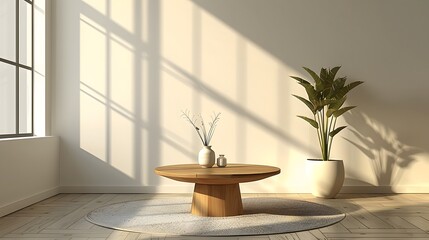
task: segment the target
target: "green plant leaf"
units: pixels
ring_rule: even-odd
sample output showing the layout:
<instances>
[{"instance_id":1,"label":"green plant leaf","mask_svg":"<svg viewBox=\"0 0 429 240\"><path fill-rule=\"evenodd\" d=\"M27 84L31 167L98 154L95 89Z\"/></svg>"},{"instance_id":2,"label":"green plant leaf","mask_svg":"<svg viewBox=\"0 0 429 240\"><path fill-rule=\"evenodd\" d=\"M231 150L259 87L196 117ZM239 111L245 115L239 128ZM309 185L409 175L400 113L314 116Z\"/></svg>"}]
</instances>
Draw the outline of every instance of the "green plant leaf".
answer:
<instances>
[{"instance_id":1,"label":"green plant leaf","mask_svg":"<svg viewBox=\"0 0 429 240\"><path fill-rule=\"evenodd\" d=\"M321 105L324 106L332 104L336 102L338 100L332 99L325 99L321 101Z\"/></svg>"},{"instance_id":2,"label":"green plant leaf","mask_svg":"<svg viewBox=\"0 0 429 240\"><path fill-rule=\"evenodd\" d=\"M329 75L328 79L332 82L334 80L337 73L341 67L342 66L339 66L335 67L329 70L328 76Z\"/></svg>"},{"instance_id":3,"label":"green plant leaf","mask_svg":"<svg viewBox=\"0 0 429 240\"><path fill-rule=\"evenodd\" d=\"M326 99L322 100L318 100L315 105L315 107L316 111L320 111L323 110L324 106L329 105L335 102L337 100L333 99Z\"/></svg>"},{"instance_id":4,"label":"green plant leaf","mask_svg":"<svg viewBox=\"0 0 429 240\"><path fill-rule=\"evenodd\" d=\"M321 96L323 96L323 98L330 99L332 98L329 96L332 91L332 89L331 85L328 84L328 86L325 85L325 89L322 91L321 92Z\"/></svg>"},{"instance_id":5,"label":"green plant leaf","mask_svg":"<svg viewBox=\"0 0 429 240\"><path fill-rule=\"evenodd\" d=\"M341 116L344 113L356 107L357 106L348 106L350 107L345 107L338 110L334 112L333 113L334 116L337 117Z\"/></svg>"},{"instance_id":6,"label":"green plant leaf","mask_svg":"<svg viewBox=\"0 0 429 240\"><path fill-rule=\"evenodd\" d=\"M323 83L319 76L313 71L310 69L306 67L303 67L311 76L314 80L315 82L315 89L316 91L320 91L324 89Z\"/></svg>"},{"instance_id":7,"label":"green plant leaf","mask_svg":"<svg viewBox=\"0 0 429 240\"><path fill-rule=\"evenodd\" d=\"M314 115L316 112L312 103L306 99L302 97L296 95L292 95L302 101L312 112Z\"/></svg>"},{"instance_id":8,"label":"green plant leaf","mask_svg":"<svg viewBox=\"0 0 429 240\"><path fill-rule=\"evenodd\" d=\"M309 100L313 103L317 100L317 93L313 86L310 84L302 83L298 83L301 85L305 88L307 95Z\"/></svg>"},{"instance_id":9,"label":"green plant leaf","mask_svg":"<svg viewBox=\"0 0 429 240\"><path fill-rule=\"evenodd\" d=\"M333 113L337 111L344 103L346 101L346 97L341 98L343 99L338 100L337 99L334 103L330 104L328 110L326 114L327 114L327 117L331 117Z\"/></svg>"},{"instance_id":10,"label":"green plant leaf","mask_svg":"<svg viewBox=\"0 0 429 240\"><path fill-rule=\"evenodd\" d=\"M333 85L333 89L332 96L330 97L334 97L338 99L344 96L345 95L341 96L340 92L345 88L345 86L347 78L345 77L343 77L335 79Z\"/></svg>"},{"instance_id":11,"label":"green plant leaf","mask_svg":"<svg viewBox=\"0 0 429 240\"><path fill-rule=\"evenodd\" d=\"M346 101L347 97L343 97L342 99L336 100L331 104L330 105L327 112L328 117L330 117L332 114L334 112L340 108L344 103Z\"/></svg>"},{"instance_id":12,"label":"green plant leaf","mask_svg":"<svg viewBox=\"0 0 429 240\"><path fill-rule=\"evenodd\" d=\"M345 77L341 77L343 78L338 78L333 81L331 86L329 94L328 93L327 98L333 98L340 99L341 97L339 95L340 90L343 88L347 78Z\"/></svg>"},{"instance_id":13,"label":"green plant leaf","mask_svg":"<svg viewBox=\"0 0 429 240\"><path fill-rule=\"evenodd\" d=\"M339 89L343 88L347 79L347 77L340 77L342 78L338 78L334 80L333 86L335 89Z\"/></svg>"},{"instance_id":14,"label":"green plant leaf","mask_svg":"<svg viewBox=\"0 0 429 240\"><path fill-rule=\"evenodd\" d=\"M328 118L332 116L332 114L337 110L333 109L328 109L326 113L326 114Z\"/></svg>"},{"instance_id":15,"label":"green plant leaf","mask_svg":"<svg viewBox=\"0 0 429 240\"><path fill-rule=\"evenodd\" d=\"M311 85L308 81L303 79L299 77L293 76L289 76L294 79L300 83L303 83Z\"/></svg>"},{"instance_id":16,"label":"green plant leaf","mask_svg":"<svg viewBox=\"0 0 429 240\"><path fill-rule=\"evenodd\" d=\"M318 123L314 120L304 116L299 116L298 114L298 117L303 119L309 123L315 128L318 129L319 127Z\"/></svg>"},{"instance_id":17,"label":"green plant leaf","mask_svg":"<svg viewBox=\"0 0 429 240\"><path fill-rule=\"evenodd\" d=\"M347 85L340 89L337 95L337 97L341 97L345 96L348 92L359 85L363 83L362 81L357 81L353 82Z\"/></svg>"},{"instance_id":18,"label":"green plant leaf","mask_svg":"<svg viewBox=\"0 0 429 240\"><path fill-rule=\"evenodd\" d=\"M325 68L321 68L320 74L320 78L323 80L328 80L329 76L328 70Z\"/></svg>"},{"instance_id":19,"label":"green plant leaf","mask_svg":"<svg viewBox=\"0 0 429 240\"><path fill-rule=\"evenodd\" d=\"M333 137L342 130L348 126L342 126L340 127L339 127L329 133L329 136L332 137Z\"/></svg>"},{"instance_id":20,"label":"green plant leaf","mask_svg":"<svg viewBox=\"0 0 429 240\"><path fill-rule=\"evenodd\" d=\"M312 84L310 83L306 80L299 77L293 76L289 76L292 78L296 80L297 80L298 84L299 84L304 87L307 93L308 98L311 102L315 102L315 101L317 98L317 93Z\"/></svg>"}]
</instances>

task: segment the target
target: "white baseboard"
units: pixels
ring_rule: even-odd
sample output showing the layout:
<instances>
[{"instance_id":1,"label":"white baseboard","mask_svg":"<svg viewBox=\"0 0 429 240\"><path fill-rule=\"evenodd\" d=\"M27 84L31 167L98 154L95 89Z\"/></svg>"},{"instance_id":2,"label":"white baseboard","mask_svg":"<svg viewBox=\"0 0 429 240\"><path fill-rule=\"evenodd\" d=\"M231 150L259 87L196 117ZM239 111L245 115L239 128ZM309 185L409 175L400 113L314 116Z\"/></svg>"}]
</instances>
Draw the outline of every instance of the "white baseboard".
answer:
<instances>
[{"instance_id":1,"label":"white baseboard","mask_svg":"<svg viewBox=\"0 0 429 240\"><path fill-rule=\"evenodd\" d=\"M341 193L360 193L358 194L366 193L373 194L380 193L378 194L389 193L399 193L395 191L394 190L391 186L343 186L340 192ZM412 192L407 192L410 193Z\"/></svg>"},{"instance_id":2,"label":"white baseboard","mask_svg":"<svg viewBox=\"0 0 429 240\"><path fill-rule=\"evenodd\" d=\"M193 193L193 188L192 184L187 186L118 186L64 186L60 187L60 192L63 193ZM384 193L429 193L429 186L421 186L408 185L404 186L343 186L341 192L342 193L367 193L371 194ZM304 189L297 189L291 188L287 191L280 191L275 193L310 193ZM242 193L252 193L254 192L248 191L242 191ZM274 193L272 192L265 192L268 193Z\"/></svg>"},{"instance_id":3,"label":"white baseboard","mask_svg":"<svg viewBox=\"0 0 429 240\"><path fill-rule=\"evenodd\" d=\"M60 193L60 188L56 187L33 195L23 199L14 202L0 207L0 217L7 215L21 209L48 198L56 195Z\"/></svg>"},{"instance_id":4,"label":"white baseboard","mask_svg":"<svg viewBox=\"0 0 429 240\"><path fill-rule=\"evenodd\" d=\"M410 194L415 193L420 194L429 193L429 186L415 185L396 185L394 186L343 186L341 192L342 193L370 193L368 194L375 193L397 193L399 194L404 193L408 193Z\"/></svg>"}]
</instances>

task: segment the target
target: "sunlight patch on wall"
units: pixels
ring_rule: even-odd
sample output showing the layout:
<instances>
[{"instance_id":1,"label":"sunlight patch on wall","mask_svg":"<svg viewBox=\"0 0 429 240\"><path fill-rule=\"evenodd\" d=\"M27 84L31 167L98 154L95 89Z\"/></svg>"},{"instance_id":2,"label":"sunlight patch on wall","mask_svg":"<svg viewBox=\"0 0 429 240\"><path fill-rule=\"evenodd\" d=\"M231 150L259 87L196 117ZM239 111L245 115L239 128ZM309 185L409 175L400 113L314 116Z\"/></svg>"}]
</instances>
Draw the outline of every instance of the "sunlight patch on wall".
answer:
<instances>
[{"instance_id":1,"label":"sunlight patch on wall","mask_svg":"<svg viewBox=\"0 0 429 240\"><path fill-rule=\"evenodd\" d=\"M106 160L106 70L106 37L104 28L85 16L81 14L80 29L80 89L80 147L95 156L104 161Z\"/></svg>"},{"instance_id":2,"label":"sunlight patch on wall","mask_svg":"<svg viewBox=\"0 0 429 240\"><path fill-rule=\"evenodd\" d=\"M110 151L111 159L111 165L125 174L131 177L134 177L134 152L135 146L134 141L133 122L129 119L113 111L111 115L111 127L109 130L111 133Z\"/></svg>"},{"instance_id":3,"label":"sunlight patch on wall","mask_svg":"<svg viewBox=\"0 0 429 240\"><path fill-rule=\"evenodd\" d=\"M134 28L134 11L135 5L134 7L135 0L124 0L118 1L114 0L110 0L110 14L111 20L118 24L120 27L129 32L133 32ZM126 13L128 14L123 14Z\"/></svg>"},{"instance_id":4,"label":"sunlight patch on wall","mask_svg":"<svg viewBox=\"0 0 429 240\"><path fill-rule=\"evenodd\" d=\"M101 26L89 18L81 14L80 29L80 76L81 82L100 94L105 96L106 92L106 80L107 74L106 63L107 59L106 52L106 32L105 27Z\"/></svg>"},{"instance_id":5,"label":"sunlight patch on wall","mask_svg":"<svg viewBox=\"0 0 429 240\"><path fill-rule=\"evenodd\" d=\"M416 187L421 187L421 189L425 189L425 186L427 186L427 172L429 160L429 153L420 151L420 152L413 155L415 160L409 166L402 168L402 172L399 179L396 180L397 185L404 186L410 185ZM416 188L416 193L418 190Z\"/></svg>"},{"instance_id":6,"label":"sunlight patch on wall","mask_svg":"<svg viewBox=\"0 0 429 240\"><path fill-rule=\"evenodd\" d=\"M174 140L171 140L167 137L161 142L160 147L161 155L159 160L157 166L165 165L186 164L197 163L197 158L189 155L192 154L187 147L181 147L180 143L174 142ZM158 161L156 160L150 160L153 161Z\"/></svg>"},{"instance_id":7,"label":"sunlight patch on wall","mask_svg":"<svg viewBox=\"0 0 429 240\"><path fill-rule=\"evenodd\" d=\"M193 48L193 34L192 30L194 22L193 21L193 5L191 1L161 1L161 24L160 28L161 42L161 55L178 67L187 72L192 72L193 68L192 64Z\"/></svg>"},{"instance_id":8,"label":"sunlight patch on wall","mask_svg":"<svg viewBox=\"0 0 429 240\"><path fill-rule=\"evenodd\" d=\"M239 135L239 134L236 128L237 126L236 124L238 120L236 115L235 115L234 111L223 109L221 105L213 104L213 110L215 109L221 111L220 120L212 141L213 149L218 157L221 153L226 156L228 162L233 163L243 163L247 161L247 155L242 153L239 148L240 142L245 145L246 139L246 135ZM211 113L208 110L206 116Z\"/></svg>"},{"instance_id":9,"label":"sunlight patch on wall","mask_svg":"<svg viewBox=\"0 0 429 240\"><path fill-rule=\"evenodd\" d=\"M135 103L134 100L135 91L134 86L135 79L134 76L135 71L136 71L133 58L134 54L134 50L131 45L112 34L112 40L110 46L111 51L110 66L109 70L111 78L111 99L114 104L120 106L124 111L133 112Z\"/></svg>"},{"instance_id":10,"label":"sunlight patch on wall","mask_svg":"<svg viewBox=\"0 0 429 240\"><path fill-rule=\"evenodd\" d=\"M201 14L201 24L200 29L196 30L201 34L194 36L200 38L201 45L200 49L194 47L195 51L199 52L201 59L201 82L222 97L231 101L238 103L238 91L244 91L243 86L240 86L237 81L239 64L245 64L238 54L239 48L238 44L245 44L239 40L243 39L235 32L224 24L203 10L199 9L199 13Z\"/></svg>"},{"instance_id":11,"label":"sunlight patch on wall","mask_svg":"<svg viewBox=\"0 0 429 240\"><path fill-rule=\"evenodd\" d=\"M278 72L279 74L278 65L281 64L254 44L248 43L246 50L246 73L247 79L246 83L247 101L246 108L255 115L261 118L268 124L275 126L278 124L278 91L276 91L278 87Z\"/></svg>"},{"instance_id":12,"label":"sunlight patch on wall","mask_svg":"<svg viewBox=\"0 0 429 240\"><path fill-rule=\"evenodd\" d=\"M277 112L279 121L278 124L279 131L284 139L277 146L279 155L277 165L282 168L283 173L278 177L278 181L282 183L277 185L278 191L283 192L303 192L307 188L305 172L305 164L307 158L317 157L308 152L307 148L314 148L317 153L317 141L308 141L309 138L314 140L316 132L313 132L314 129L300 119L295 116L299 114L305 115L311 112L297 99L290 94L298 94L296 95L306 94L303 88L297 84L290 76L300 76L299 72L292 68L279 62L278 66L277 87L276 85L277 99ZM296 144L292 143L283 137L288 135ZM296 147L297 143L301 147Z\"/></svg>"},{"instance_id":13,"label":"sunlight patch on wall","mask_svg":"<svg viewBox=\"0 0 429 240\"><path fill-rule=\"evenodd\" d=\"M277 149L278 139L270 133L262 129L258 126L254 124L248 124L248 135L253 137L248 139L246 151L248 155L245 161L247 163L257 163L271 165L277 165L277 161L279 156L277 154Z\"/></svg>"},{"instance_id":14,"label":"sunlight patch on wall","mask_svg":"<svg viewBox=\"0 0 429 240\"><path fill-rule=\"evenodd\" d=\"M81 91L80 96L80 147L89 153L93 155L103 161L106 161L106 117L106 111L105 104L95 99L89 94L85 92Z\"/></svg>"},{"instance_id":15,"label":"sunlight patch on wall","mask_svg":"<svg viewBox=\"0 0 429 240\"><path fill-rule=\"evenodd\" d=\"M307 159L312 158L317 158L318 155L315 156L309 155L309 153L303 150L291 147L284 143L283 148L287 149L287 153L280 158L279 166L283 166L284 171L288 173L283 175L282 174L283 182L288 183L293 182L293 186L298 187L307 187L305 167ZM305 128L299 130L303 133L303 139L305 134ZM297 189L294 189L290 192L296 191L300 191ZM284 184L287 185L292 185L290 184ZM295 128L296 130L300 128ZM317 145L314 147L317 148ZM299 181L296 180L299 179Z\"/></svg>"},{"instance_id":16,"label":"sunlight patch on wall","mask_svg":"<svg viewBox=\"0 0 429 240\"><path fill-rule=\"evenodd\" d=\"M237 142L247 142L246 135L242 135L238 136L237 127L236 123L237 119L236 113L235 111L225 107L223 104L203 96L201 99L202 107L203 105L202 114L206 122L210 122L215 112L221 112L220 119L216 128L211 142L212 148L215 152L217 156L223 153L230 163L236 163L240 162L244 163L246 161L246 157L244 154L240 154L240 149L238 149L238 146L242 146ZM195 153L198 153L202 146L200 143L196 149L194 149ZM194 131L190 137L195 138L197 137L195 131Z\"/></svg>"},{"instance_id":17,"label":"sunlight patch on wall","mask_svg":"<svg viewBox=\"0 0 429 240\"><path fill-rule=\"evenodd\" d=\"M141 184L145 185L149 185L149 184L153 178L153 169L149 169L150 164L149 163L149 156L148 144L150 140L149 139L149 132L147 128L142 127L139 131L140 131L141 140L142 140L139 145L136 141L134 148L135 146L135 151L140 151L141 153L141 164L140 169L133 169L143 173L144 173L141 178L142 179L136 179L139 180ZM139 160L140 159L135 159L135 161Z\"/></svg>"},{"instance_id":18,"label":"sunlight patch on wall","mask_svg":"<svg viewBox=\"0 0 429 240\"><path fill-rule=\"evenodd\" d=\"M162 116L161 121L161 125L165 134L169 132L168 137L177 144L185 148L189 148L191 146L192 140L184 137L189 135L191 131L194 131L190 126L182 117L182 111L191 110L193 89L190 85L179 80L182 76L174 74L173 70L164 70L161 74L161 85L160 85L162 100L161 99L160 115ZM193 132L192 134L197 134Z\"/></svg>"}]
</instances>

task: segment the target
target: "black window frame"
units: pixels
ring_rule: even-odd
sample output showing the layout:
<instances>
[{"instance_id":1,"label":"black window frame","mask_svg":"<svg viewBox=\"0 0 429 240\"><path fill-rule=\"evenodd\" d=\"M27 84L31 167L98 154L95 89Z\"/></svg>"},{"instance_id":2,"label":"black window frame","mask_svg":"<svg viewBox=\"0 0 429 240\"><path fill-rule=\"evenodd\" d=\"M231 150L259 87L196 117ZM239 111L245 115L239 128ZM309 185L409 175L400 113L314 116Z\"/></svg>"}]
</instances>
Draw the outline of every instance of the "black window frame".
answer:
<instances>
[{"instance_id":1,"label":"black window frame","mask_svg":"<svg viewBox=\"0 0 429 240\"><path fill-rule=\"evenodd\" d=\"M15 41L16 46L15 47L15 61L8 60L0 57L0 62L3 63L15 66L15 108L15 134L0 134L0 138L4 138L27 137L34 136L34 0L16 0L15 11L16 9L16 14ZM19 73L20 69L25 69L31 71L31 132L25 133L20 133L19 126L20 128L20 116L19 112L20 108L19 103L19 90L20 82ZM19 12L20 8L20 4L30 4L31 8L31 67L20 63L19 58L19 41L20 16Z\"/></svg>"}]
</instances>

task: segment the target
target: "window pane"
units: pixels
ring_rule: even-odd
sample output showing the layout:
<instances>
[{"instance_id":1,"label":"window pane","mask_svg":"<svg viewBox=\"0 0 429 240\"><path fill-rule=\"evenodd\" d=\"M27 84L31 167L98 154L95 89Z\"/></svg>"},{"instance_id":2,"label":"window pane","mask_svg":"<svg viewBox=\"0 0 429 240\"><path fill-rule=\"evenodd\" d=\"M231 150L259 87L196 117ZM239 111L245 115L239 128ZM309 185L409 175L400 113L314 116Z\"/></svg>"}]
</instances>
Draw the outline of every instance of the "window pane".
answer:
<instances>
[{"instance_id":1,"label":"window pane","mask_svg":"<svg viewBox=\"0 0 429 240\"><path fill-rule=\"evenodd\" d=\"M16 71L14 66L0 62L0 134L16 134L16 102L15 79Z\"/></svg>"},{"instance_id":2,"label":"window pane","mask_svg":"<svg viewBox=\"0 0 429 240\"><path fill-rule=\"evenodd\" d=\"M19 73L19 133L31 133L32 131L32 80L31 71L26 69L20 68Z\"/></svg>"},{"instance_id":3,"label":"window pane","mask_svg":"<svg viewBox=\"0 0 429 240\"><path fill-rule=\"evenodd\" d=\"M16 27L16 6L15 0L0 0L0 57L12 61L16 62L16 31L15 33Z\"/></svg>"},{"instance_id":4,"label":"window pane","mask_svg":"<svg viewBox=\"0 0 429 240\"><path fill-rule=\"evenodd\" d=\"M31 43L32 39L32 24L31 26L32 15L31 8L32 8L31 4L27 3L26 1L20 0L19 3L19 63L29 66L31 66L32 52L31 48L33 47Z\"/></svg>"}]
</instances>

